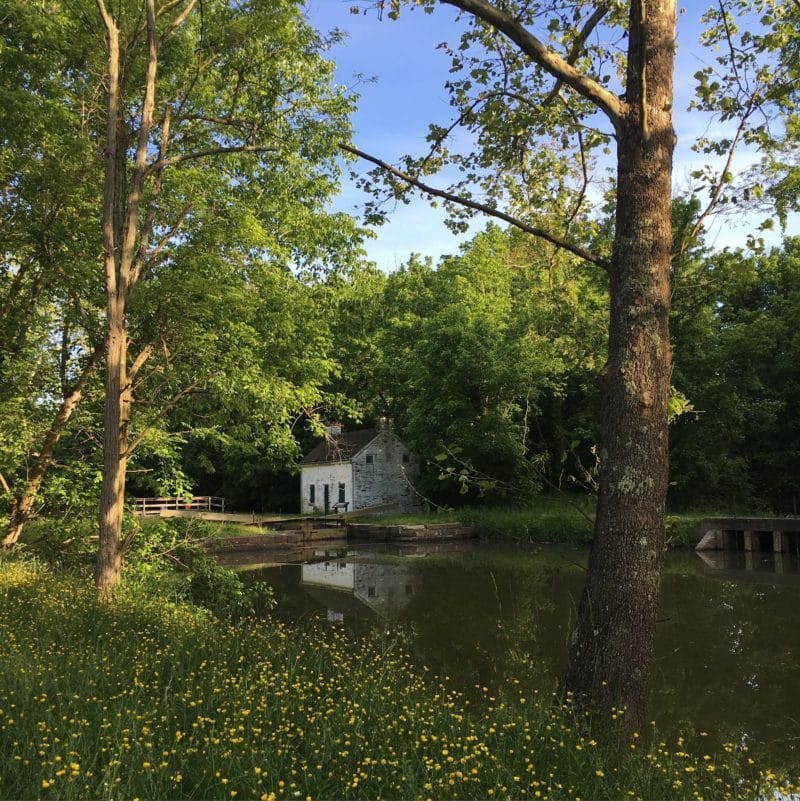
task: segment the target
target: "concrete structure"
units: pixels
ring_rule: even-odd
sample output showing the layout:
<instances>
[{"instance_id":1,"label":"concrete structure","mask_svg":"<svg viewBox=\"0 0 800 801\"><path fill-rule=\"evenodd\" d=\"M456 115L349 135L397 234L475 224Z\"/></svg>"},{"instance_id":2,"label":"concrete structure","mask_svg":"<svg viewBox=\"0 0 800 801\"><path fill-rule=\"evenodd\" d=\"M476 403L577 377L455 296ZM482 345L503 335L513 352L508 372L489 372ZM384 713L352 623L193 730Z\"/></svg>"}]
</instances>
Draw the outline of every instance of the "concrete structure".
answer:
<instances>
[{"instance_id":1,"label":"concrete structure","mask_svg":"<svg viewBox=\"0 0 800 801\"><path fill-rule=\"evenodd\" d=\"M696 551L719 550L770 553L800 553L800 518L708 518L701 521L699 529L700 541L696 547Z\"/></svg>"},{"instance_id":2,"label":"concrete structure","mask_svg":"<svg viewBox=\"0 0 800 801\"><path fill-rule=\"evenodd\" d=\"M420 503L412 485L419 471L418 459L393 432L389 423L383 420L379 428L349 432L330 428L325 440L301 460L301 513L351 511L393 503L402 512L418 510Z\"/></svg>"}]
</instances>

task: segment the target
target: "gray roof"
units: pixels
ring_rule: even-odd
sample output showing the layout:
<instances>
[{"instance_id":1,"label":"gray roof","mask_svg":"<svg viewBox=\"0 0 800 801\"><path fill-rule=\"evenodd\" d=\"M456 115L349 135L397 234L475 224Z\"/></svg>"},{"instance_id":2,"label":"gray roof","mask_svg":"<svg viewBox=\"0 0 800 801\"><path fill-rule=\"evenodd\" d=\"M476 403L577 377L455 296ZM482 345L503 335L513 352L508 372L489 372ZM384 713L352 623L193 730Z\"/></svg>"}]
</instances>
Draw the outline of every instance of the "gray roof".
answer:
<instances>
[{"instance_id":1,"label":"gray roof","mask_svg":"<svg viewBox=\"0 0 800 801\"><path fill-rule=\"evenodd\" d=\"M379 429L366 429L357 431L347 432L327 438L320 443L299 461L301 465L347 462L373 440L379 433Z\"/></svg>"}]
</instances>

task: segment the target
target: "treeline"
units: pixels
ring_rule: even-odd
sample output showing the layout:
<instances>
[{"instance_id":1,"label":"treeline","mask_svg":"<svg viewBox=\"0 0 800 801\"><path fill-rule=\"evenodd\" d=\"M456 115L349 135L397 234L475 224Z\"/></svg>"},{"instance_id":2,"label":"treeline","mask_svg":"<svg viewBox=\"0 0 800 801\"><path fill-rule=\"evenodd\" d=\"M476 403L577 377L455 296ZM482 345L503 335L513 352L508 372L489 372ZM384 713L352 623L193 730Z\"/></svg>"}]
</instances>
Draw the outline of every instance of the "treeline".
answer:
<instances>
[{"instance_id":1,"label":"treeline","mask_svg":"<svg viewBox=\"0 0 800 801\"><path fill-rule=\"evenodd\" d=\"M339 371L335 389L359 402L366 416L391 415L404 439L429 461L421 490L439 503L457 504L460 499L523 502L540 490L592 490L603 452L597 438L598 374L605 362L607 293L603 274L518 234L491 227L471 241L459 256L445 257L438 266L414 260L392 275L363 271L342 290L333 327ZM790 239L771 252L711 251L697 247L675 263L671 323L675 365L671 403L671 506L676 509L797 513L800 470L800 333L800 239ZM676 227L691 205L676 201Z\"/></svg>"},{"instance_id":2,"label":"treeline","mask_svg":"<svg viewBox=\"0 0 800 801\"><path fill-rule=\"evenodd\" d=\"M137 296L131 317L132 340L152 349L148 371L136 385L131 436L139 445L130 462L129 494L218 493L239 509L294 509L298 499L293 465L319 434L319 421L336 418L350 427L369 425L379 416L390 415L398 432L426 463L418 490L435 504L526 503L541 491L592 492L603 454L597 438L598 374L605 362L607 292L603 273L517 233L490 226L455 254L436 263L415 258L391 275L357 261L326 273L297 271L276 263L247 263L207 247L163 269ZM674 361L671 436L671 502L674 509L797 511L800 459L800 241L791 239L769 253L693 250L675 265L672 322ZM102 460L102 363L96 354L96 339L72 287L49 280L37 294L36 271L3 273L3 349L0 364L0 472L3 478L2 512L11 517L48 447L52 452L30 512L94 519Z\"/></svg>"},{"instance_id":3,"label":"treeline","mask_svg":"<svg viewBox=\"0 0 800 801\"><path fill-rule=\"evenodd\" d=\"M294 466L332 418L354 428L386 414L427 465L418 489L434 504L453 505L466 501L524 503L543 490L593 491L604 456L598 434L598 378L606 361L609 298L606 265L614 235L612 223L576 206L568 226L576 247L559 251L524 234L491 227L438 264L416 258L391 275L363 262L363 230L351 217L328 210L338 185L356 97L331 81L334 67L324 55L341 34L320 35L307 25L297 5L210 3L166 4L148 16L134 0L119 3L113 14L98 0L80 0L56 9L18 0L2 0L0 69L7 80L0 116L0 509L12 544L31 515L60 515L64 521L96 520L101 484L132 495L223 494L233 508L291 510L298 504ZM770 252L711 252L690 242L707 210L682 201L675 204L673 283L672 505L797 512L797 241ZM558 230L568 164L553 152L534 217ZM782 186L785 207L794 208L793 178ZM111 551L118 551L117 533L109 523ZM585 245L597 258L578 260ZM109 370L112 339L116 364Z\"/></svg>"}]
</instances>

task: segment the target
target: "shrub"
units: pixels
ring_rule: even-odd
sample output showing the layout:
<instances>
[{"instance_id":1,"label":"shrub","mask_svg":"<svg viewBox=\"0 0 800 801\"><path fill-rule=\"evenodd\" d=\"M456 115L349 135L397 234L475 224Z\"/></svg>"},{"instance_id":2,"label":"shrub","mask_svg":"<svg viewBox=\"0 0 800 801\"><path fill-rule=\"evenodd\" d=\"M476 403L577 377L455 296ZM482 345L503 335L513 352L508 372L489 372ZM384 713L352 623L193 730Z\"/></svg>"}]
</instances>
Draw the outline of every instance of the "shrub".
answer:
<instances>
[{"instance_id":1,"label":"shrub","mask_svg":"<svg viewBox=\"0 0 800 801\"><path fill-rule=\"evenodd\" d=\"M189 598L195 604L209 609L218 614L232 615L272 609L276 603L272 589L266 582L251 582L245 585L235 572L218 564L213 558L199 552L194 554L191 563L190 589Z\"/></svg>"}]
</instances>

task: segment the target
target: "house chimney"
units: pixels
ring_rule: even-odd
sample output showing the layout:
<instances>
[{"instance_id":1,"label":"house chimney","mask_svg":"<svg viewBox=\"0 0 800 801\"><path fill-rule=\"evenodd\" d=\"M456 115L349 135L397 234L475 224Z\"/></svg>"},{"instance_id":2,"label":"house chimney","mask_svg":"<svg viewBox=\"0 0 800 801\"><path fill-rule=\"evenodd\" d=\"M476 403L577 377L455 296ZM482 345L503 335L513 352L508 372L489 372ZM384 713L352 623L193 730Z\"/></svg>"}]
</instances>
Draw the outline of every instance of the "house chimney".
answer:
<instances>
[{"instance_id":1,"label":"house chimney","mask_svg":"<svg viewBox=\"0 0 800 801\"><path fill-rule=\"evenodd\" d=\"M324 428L326 435L331 437L340 436L342 433L342 427L341 423L335 422L326 424Z\"/></svg>"},{"instance_id":2,"label":"house chimney","mask_svg":"<svg viewBox=\"0 0 800 801\"><path fill-rule=\"evenodd\" d=\"M392 423L391 418L384 416L378 417L378 429L382 431L386 430L390 430Z\"/></svg>"}]
</instances>

